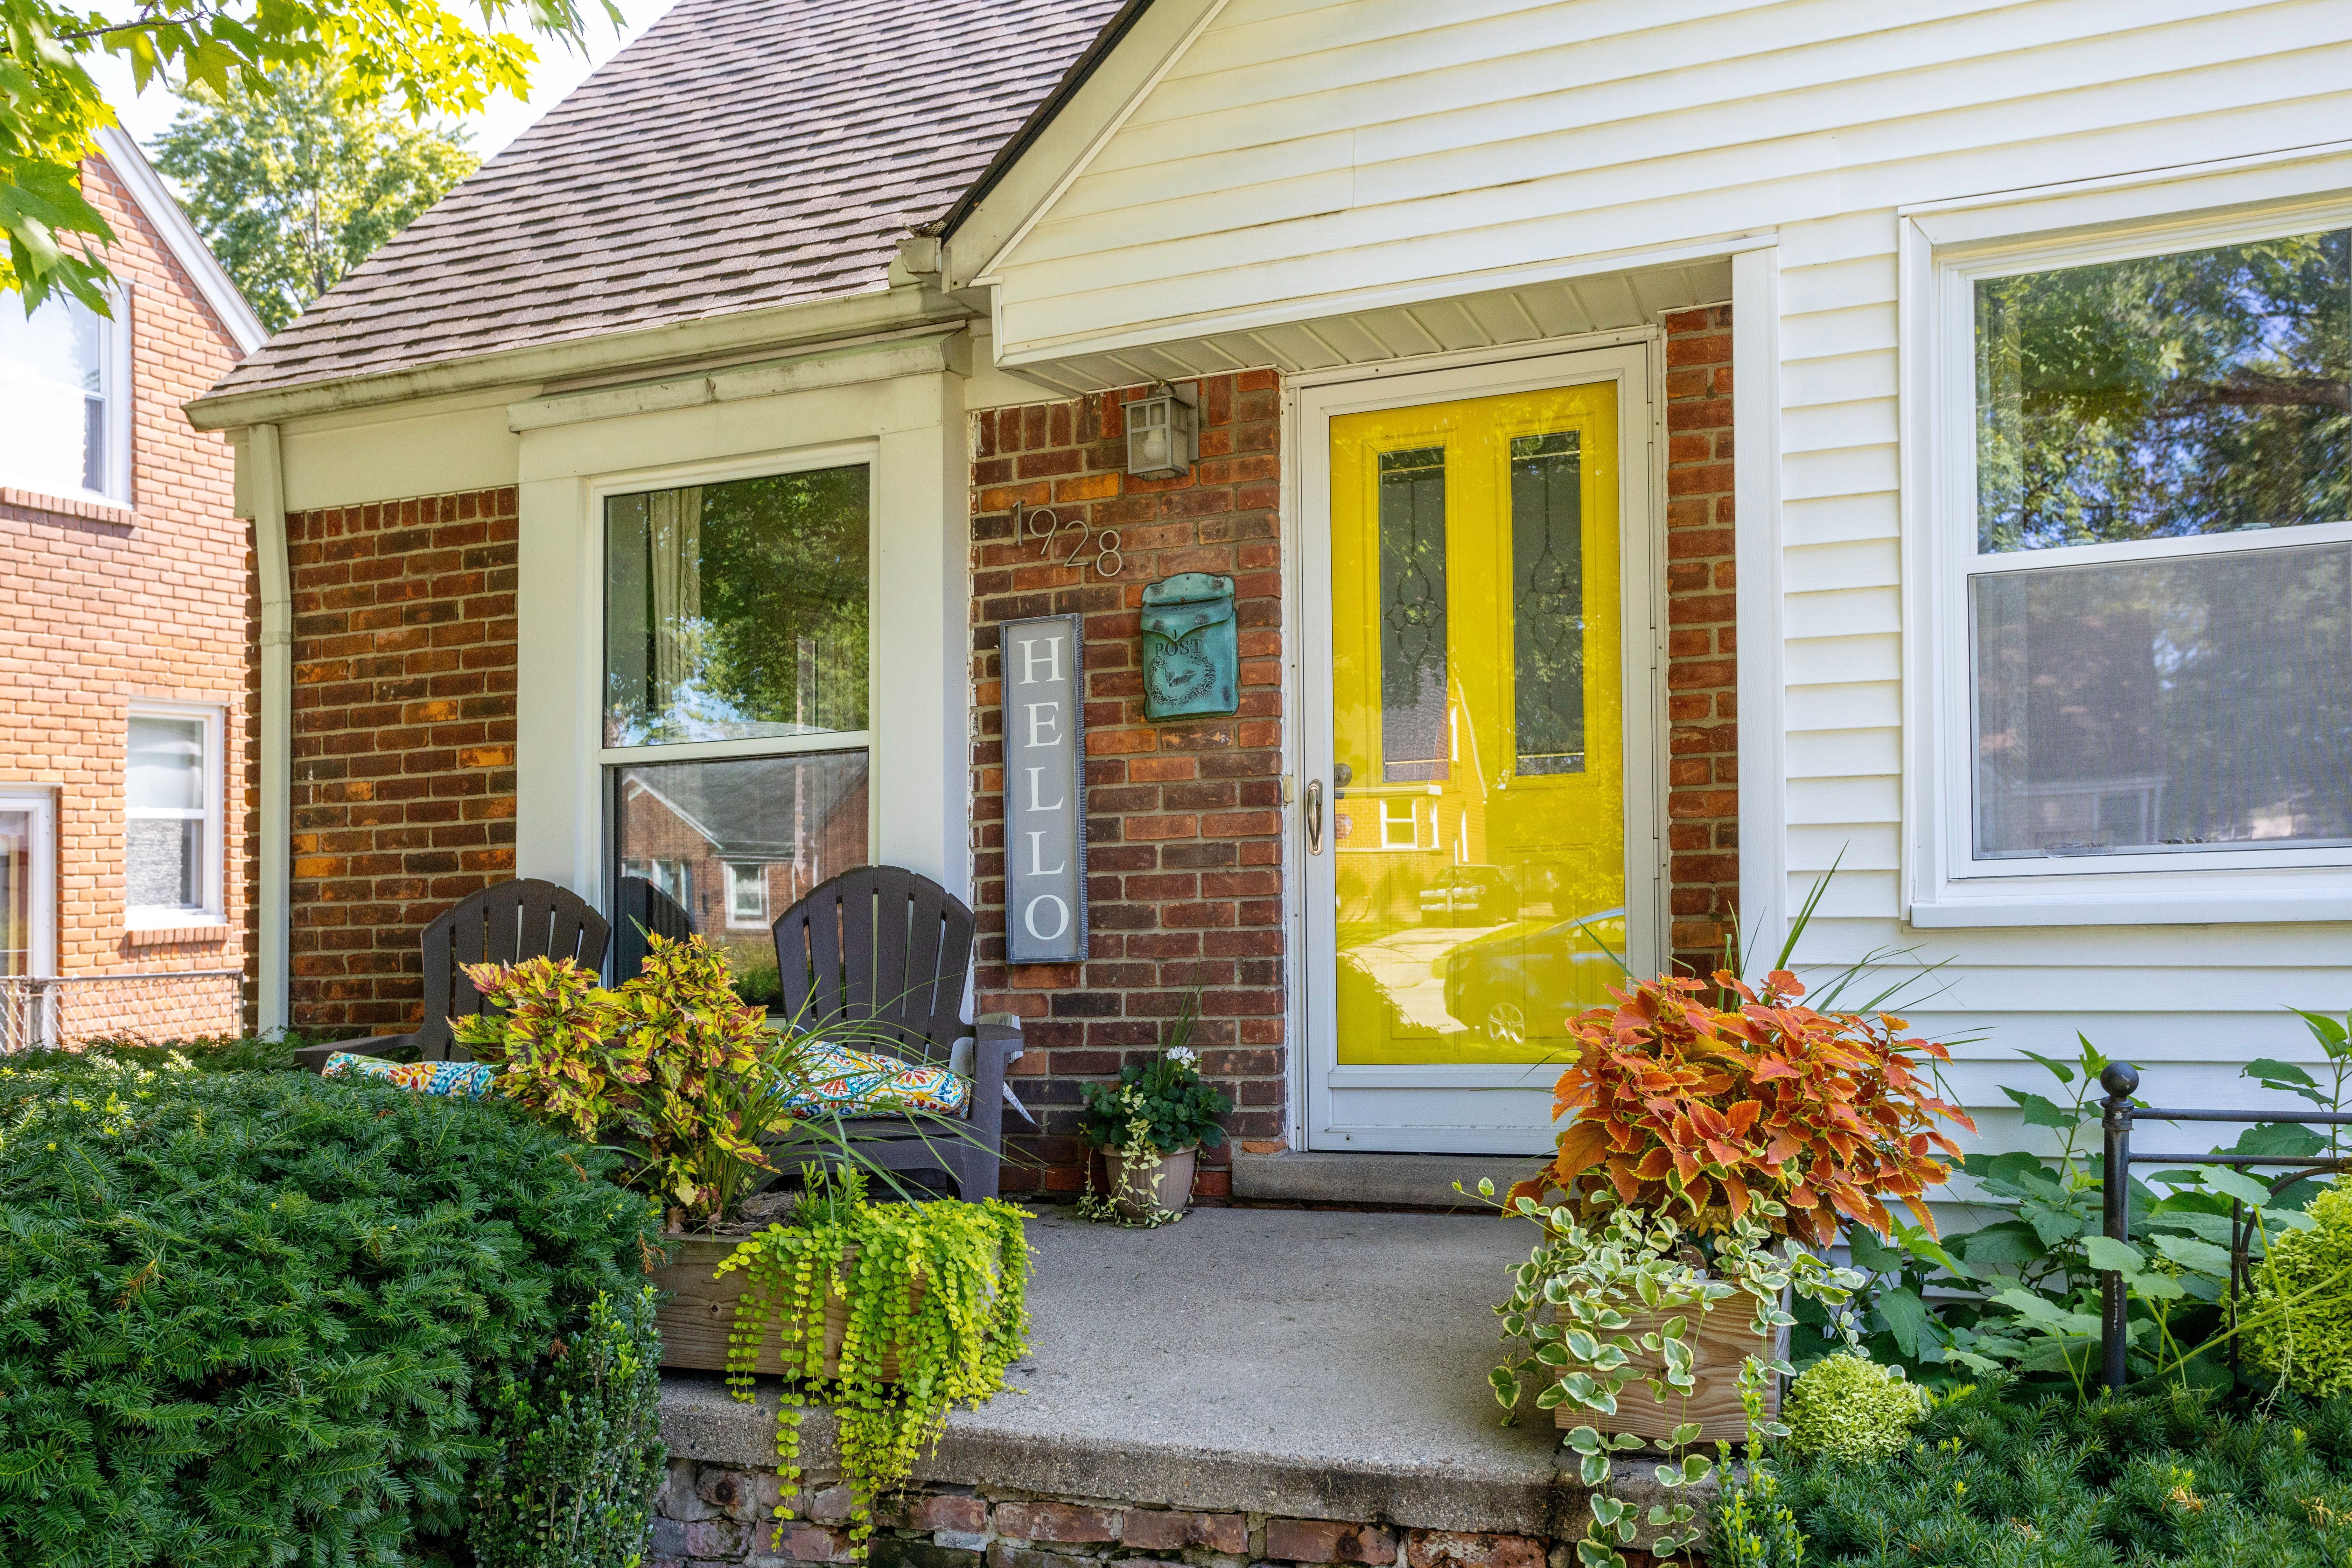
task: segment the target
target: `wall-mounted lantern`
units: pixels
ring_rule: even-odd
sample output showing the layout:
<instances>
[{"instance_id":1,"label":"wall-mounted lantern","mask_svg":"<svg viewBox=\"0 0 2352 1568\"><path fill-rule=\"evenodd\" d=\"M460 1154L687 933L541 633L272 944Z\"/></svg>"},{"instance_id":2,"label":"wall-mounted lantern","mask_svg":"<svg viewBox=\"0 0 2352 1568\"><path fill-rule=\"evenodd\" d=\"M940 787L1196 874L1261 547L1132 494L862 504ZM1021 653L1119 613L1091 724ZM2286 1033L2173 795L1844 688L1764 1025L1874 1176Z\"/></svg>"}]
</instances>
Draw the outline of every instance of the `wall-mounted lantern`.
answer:
<instances>
[{"instance_id":1,"label":"wall-mounted lantern","mask_svg":"<svg viewBox=\"0 0 2352 1568\"><path fill-rule=\"evenodd\" d=\"M1148 479L1181 478L1188 474L1197 454L1197 395L1162 384L1153 395L1127 403L1123 409L1127 441L1127 472L1133 477Z\"/></svg>"}]
</instances>

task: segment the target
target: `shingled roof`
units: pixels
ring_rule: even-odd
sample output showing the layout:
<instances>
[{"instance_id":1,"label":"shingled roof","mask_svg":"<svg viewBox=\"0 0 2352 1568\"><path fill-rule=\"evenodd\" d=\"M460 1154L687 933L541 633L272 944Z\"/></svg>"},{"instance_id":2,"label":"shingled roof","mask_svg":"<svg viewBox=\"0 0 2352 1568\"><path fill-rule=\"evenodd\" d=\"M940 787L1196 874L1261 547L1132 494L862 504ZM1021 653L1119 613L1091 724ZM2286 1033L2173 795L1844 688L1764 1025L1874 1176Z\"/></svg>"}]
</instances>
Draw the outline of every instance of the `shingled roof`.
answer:
<instances>
[{"instance_id":1,"label":"shingled roof","mask_svg":"<svg viewBox=\"0 0 2352 1568\"><path fill-rule=\"evenodd\" d=\"M508 147L222 379L215 394L276 389L882 288L899 235L944 213L1079 56L1119 0L682 0Z\"/></svg>"}]
</instances>

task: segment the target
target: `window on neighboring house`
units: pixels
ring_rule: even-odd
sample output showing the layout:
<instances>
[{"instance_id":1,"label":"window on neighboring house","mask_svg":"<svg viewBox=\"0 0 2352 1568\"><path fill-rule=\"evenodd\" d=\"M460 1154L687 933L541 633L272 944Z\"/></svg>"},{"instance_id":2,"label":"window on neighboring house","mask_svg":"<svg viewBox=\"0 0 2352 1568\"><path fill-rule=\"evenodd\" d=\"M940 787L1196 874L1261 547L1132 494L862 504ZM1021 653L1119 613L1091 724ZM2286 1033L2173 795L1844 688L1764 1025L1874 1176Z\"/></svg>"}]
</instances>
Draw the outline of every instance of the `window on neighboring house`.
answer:
<instances>
[{"instance_id":1,"label":"window on neighboring house","mask_svg":"<svg viewBox=\"0 0 2352 1568\"><path fill-rule=\"evenodd\" d=\"M0 483L56 496L125 500L130 484L126 336L119 323L128 320L129 300L126 293L115 299L115 321L110 321L72 298L51 298L28 317L19 309L0 310Z\"/></svg>"},{"instance_id":2,"label":"window on neighboring house","mask_svg":"<svg viewBox=\"0 0 2352 1568\"><path fill-rule=\"evenodd\" d=\"M220 814L220 710L160 706L134 706L128 718L125 786L125 901L130 923L147 926L171 925L217 919L221 913Z\"/></svg>"},{"instance_id":3,"label":"window on neighboring house","mask_svg":"<svg viewBox=\"0 0 2352 1568\"><path fill-rule=\"evenodd\" d=\"M728 951L737 972L772 965L767 921L817 882L867 858L869 470L861 465L611 496L604 500L604 699L602 761L609 785L616 863L678 864L677 897L703 933Z\"/></svg>"},{"instance_id":4,"label":"window on neighboring house","mask_svg":"<svg viewBox=\"0 0 2352 1568\"><path fill-rule=\"evenodd\" d=\"M1969 671L1966 721L1967 819L1952 839L1961 875L2338 862L2352 847L2352 231L2336 227L2147 254L1970 270L1974 539L1952 541Z\"/></svg>"},{"instance_id":5,"label":"window on neighboring house","mask_svg":"<svg viewBox=\"0 0 2352 1568\"><path fill-rule=\"evenodd\" d=\"M0 788L0 979L54 973L54 803L47 790ZM0 1029L19 1030L24 1023L15 1017L16 998L0 996Z\"/></svg>"}]
</instances>

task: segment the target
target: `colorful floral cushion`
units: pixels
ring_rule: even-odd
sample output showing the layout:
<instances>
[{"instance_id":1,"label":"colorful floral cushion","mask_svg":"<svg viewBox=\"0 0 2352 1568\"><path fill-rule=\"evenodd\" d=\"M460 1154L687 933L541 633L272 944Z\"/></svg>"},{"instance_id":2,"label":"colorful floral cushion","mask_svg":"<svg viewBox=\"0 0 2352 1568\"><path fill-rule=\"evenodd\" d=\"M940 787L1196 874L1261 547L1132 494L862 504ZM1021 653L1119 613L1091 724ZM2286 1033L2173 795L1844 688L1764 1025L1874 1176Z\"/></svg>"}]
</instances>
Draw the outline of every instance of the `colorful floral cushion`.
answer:
<instances>
[{"instance_id":1,"label":"colorful floral cushion","mask_svg":"<svg viewBox=\"0 0 2352 1568\"><path fill-rule=\"evenodd\" d=\"M917 1111L955 1116L963 1114L970 1094L970 1083L946 1067L908 1062L886 1054L861 1050L833 1042L814 1043L805 1056L811 1080L807 1088L787 1102L799 1114L850 1117L867 1114Z\"/></svg>"},{"instance_id":2,"label":"colorful floral cushion","mask_svg":"<svg viewBox=\"0 0 2352 1568\"><path fill-rule=\"evenodd\" d=\"M404 1063L346 1052L335 1052L330 1056L321 1072L324 1077L346 1076L380 1078L419 1093L478 1099L498 1075L498 1068L486 1063L446 1061Z\"/></svg>"}]
</instances>

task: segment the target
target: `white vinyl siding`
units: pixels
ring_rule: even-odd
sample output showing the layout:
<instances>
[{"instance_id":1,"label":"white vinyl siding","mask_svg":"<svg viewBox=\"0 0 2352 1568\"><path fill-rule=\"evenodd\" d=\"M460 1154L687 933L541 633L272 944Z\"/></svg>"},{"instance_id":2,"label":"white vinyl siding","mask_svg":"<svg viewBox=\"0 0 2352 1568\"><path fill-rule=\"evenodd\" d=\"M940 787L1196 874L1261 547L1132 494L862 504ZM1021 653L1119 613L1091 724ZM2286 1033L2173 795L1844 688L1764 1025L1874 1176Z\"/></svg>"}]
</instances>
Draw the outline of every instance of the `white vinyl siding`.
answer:
<instances>
[{"instance_id":1,"label":"white vinyl siding","mask_svg":"<svg viewBox=\"0 0 2352 1568\"><path fill-rule=\"evenodd\" d=\"M1696 257L1776 239L1784 821L1789 907L1833 863L1841 868L1805 950L1824 963L1906 948L1947 964L1918 1026L1953 1036L1984 1028L1954 1079L1970 1105L2006 1108L1999 1084L2045 1087L2018 1049L2071 1054L2076 1031L2149 1069L2150 1091L2173 1103L2219 1103L2248 1093L2232 1064L2258 1056L2308 1057L2308 1039L2284 1006L2352 1006L2352 928L2342 922L1915 928L1906 919L1906 660L1914 652L1906 546L1905 269L1900 208L2315 147L2352 128L2352 5L2341 0L1800 0L1770 5L1726 0L1231 0L1043 215L994 260L996 353L1008 364L1107 358L1154 342L1283 343L1271 321L1333 319L1366 306L1428 317L1507 278L1549 274L1597 293L1625 282L1592 274L1593 258ZM1770 461L1742 427L1740 462ZM2017 1135L2005 1110L1994 1110L1988 1136Z\"/></svg>"}]
</instances>

